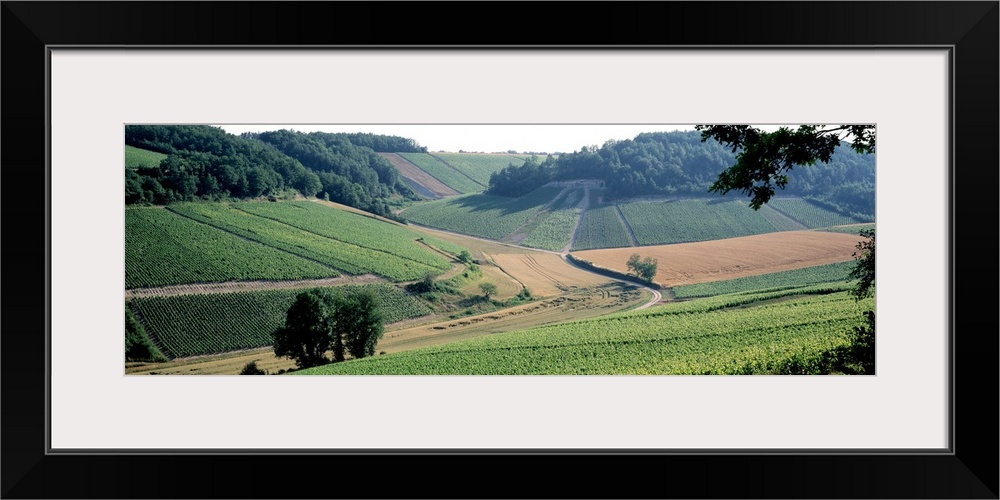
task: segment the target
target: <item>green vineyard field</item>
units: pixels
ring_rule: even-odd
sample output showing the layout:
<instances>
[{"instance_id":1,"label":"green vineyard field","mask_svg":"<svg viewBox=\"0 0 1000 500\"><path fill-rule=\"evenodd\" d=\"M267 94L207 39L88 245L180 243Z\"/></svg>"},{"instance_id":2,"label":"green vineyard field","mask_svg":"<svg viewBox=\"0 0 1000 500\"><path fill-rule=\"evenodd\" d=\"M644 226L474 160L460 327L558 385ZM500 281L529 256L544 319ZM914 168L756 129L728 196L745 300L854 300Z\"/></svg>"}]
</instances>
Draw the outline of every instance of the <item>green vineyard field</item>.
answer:
<instances>
[{"instance_id":1,"label":"green vineyard field","mask_svg":"<svg viewBox=\"0 0 1000 500\"><path fill-rule=\"evenodd\" d=\"M480 194L467 195L434 201L412 207L404 211L402 215L409 220L418 224L475 236L498 240L502 239L524 224L555 197L562 188L554 187L543 187L518 198L510 198L499 196Z\"/></svg>"},{"instance_id":2,"label":"green vineyard field","mask_svg":"<svg viewBox=\"0 0 1000 500\"><path fill-rule=\"evenodd\" d=\"M526 161L527 157L502 154L453 153L452 153L429 153L484 186L488 186L491 174L512 164L519 167ZM542 162L545 158L537 158L538 163Z\"/></svg>"},{"instance_id":3,"label":"green vineyard field","mask_svg":"<svg viewBox=\"0 0 1000 500\"><path fill-rule=\"evenodd\" d=\"M286 223L242 211L222 203L186 203L170 205L167 209L216 228L288 253L335 268L349 274L361 274L370 273L380 275L395 281L402 281L418 279L428 273L438 272L447 265L436 267L388 252L338 240L305 230ZM373 231L380 235L383 228L394 227L386 223Z\"/></svg>"},{"instance_id":4,"label":"green vineyard field","mask_svg":"<svg viewBox=\"0 0 1000 500\"><path fill-rule=\"evenodd\" d=\"M829 351L848 344L847 332L860 323L862 307L871 307L871 302L857 303L845 289L812 287L773 293L727 296L669 304L652 309L615 314L593 319L495 335L433 347L328 365L301 371L295 374L385 374L408 375L446 374L483 375L586 374L602 375L625 374L767 374L814 367ZM786 300L766 302L779 297Z\"/></svg>"},{"instance_id":5,"label":"green vineyard field","mask_svg":"<svg viewBox=\"0 0 1000 500\"><path fill-rule=\"evenodd\" d=\"M792 287L815 284L838 282L843 283L848 281L850 270L854 267L854 262L844 262L780 272L707 283L677 286L672 288L676 299L703 297L760 290Z\"/></svg>"},{"instance_id":6,"label":"green vineyard field","mask_svg":"<svg viewBox=\"0 0 1000 500\"><path fill-rule=\"evenodd\" d=\"M136 298L126 304L141 320L148 334L159 341L169 357L184 357L263 347L272 344L271 333L284 323L286 311L303 290L272 290L235 293ZM336 288L346 290L367 288L374 291L378 297L387 324L428 314L430 310L420 301L406 294L397 287L389 284L347 285Z\"/></svg>"},{"instance_id":7,"label":"green vineyard field","mask_svg":"<svg viewBox=\"0 0 1000 500\"><path fill-rule=\"evenodd\" d=\"M398 153L398 154L443 183L458 192L463 194L480 192L486 189L487 184L478 182L458 171L454 168L435 157L426 153L403 153Z\"/></svg>"},{"instance_id":8,"label":"green vineyard field","mask_svg":"<svg viewBox=\"0 0 1000 500\"><path fill-rule=\"evenodd\" d=\"M251 280L286 280L333 277L340 275L335 269L228 233L160 208L126 208L125 213L125 285L127 289L178 284Z\"/></svg>"},{"instance_id":9,"label":"green vineyard field","mask_svg":"<svg viewBox=\"0 0 1000 500\"><path fill-rule=\"evenodd\" d=\"M591 249L625 247L631 245L631 241L614 205L605 205L596 208L592 207L583 214L573 243L572 250L586 250Z\"/></svg>"}]
</instances>

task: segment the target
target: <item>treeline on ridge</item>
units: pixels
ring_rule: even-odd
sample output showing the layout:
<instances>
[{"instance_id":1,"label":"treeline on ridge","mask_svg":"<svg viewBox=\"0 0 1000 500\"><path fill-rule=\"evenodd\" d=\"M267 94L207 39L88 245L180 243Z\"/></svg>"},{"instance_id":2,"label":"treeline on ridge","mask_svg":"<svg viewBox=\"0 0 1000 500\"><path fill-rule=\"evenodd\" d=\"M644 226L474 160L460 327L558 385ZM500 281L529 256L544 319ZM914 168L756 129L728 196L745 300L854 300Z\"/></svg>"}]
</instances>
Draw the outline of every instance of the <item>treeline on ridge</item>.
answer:
<instances>
[{"instance_id":1,"label":"treeline on ridge","mask_svg":"<svg viewBox=\"0 0 1000 500\"><path fill-rule=\"evenodd\" d=\"M713 139L703 142L698 131L640 133L633 139L606 141L602 147L582 147L579 151L549 157L540 164L534 157L518 167L512 164L492 175L486 193L504 196L520 196L548 182L582 179L602 180L607 198L624 198L649 195L706 196L710 187L719 174L735 162L735 153ZM873 218L875 209L874 183L875 179L874 156L858 154L845 145L837 149L829 163L817 163L806 168L795 168L782 194L802 196L846 215L860 214Z\"/></svg>"},{"instance_id":2,"label":"treeline on ridge","mask_svg":"<svg viewBox=\"0 0 1000 500\"><path fill-rule=\"evenodd\" d=\"M385 216L393 215L386 200L396 197L419 199L393 166L376 152L426 152L426 148L407 138L363 133L341 134L316 132L306 133L283 130L234 136L216 127L200 125L127 125L125 131L125 144L169 155L158 166L126 170L125 204L164 204L180 201L234 199L245 199L276 194L292 189L307 197L316 196Z\"/></svg>"}]
</instances>

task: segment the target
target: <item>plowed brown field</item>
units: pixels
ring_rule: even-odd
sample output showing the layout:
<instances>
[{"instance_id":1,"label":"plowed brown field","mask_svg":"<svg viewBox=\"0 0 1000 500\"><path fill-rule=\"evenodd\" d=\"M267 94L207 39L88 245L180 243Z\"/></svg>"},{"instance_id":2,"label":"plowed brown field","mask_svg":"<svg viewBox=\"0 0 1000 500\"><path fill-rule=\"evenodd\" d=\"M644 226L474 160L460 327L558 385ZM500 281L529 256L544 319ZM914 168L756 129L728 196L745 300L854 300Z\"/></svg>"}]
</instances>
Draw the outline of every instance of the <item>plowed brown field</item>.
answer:
<instances>
[{"instance_id":1,"label":"plowed brown field","mask_svg":"<svg viewBox=\"0 0 1000 500\"><path fill-rule=\"evenodd\" d=\"M574 256L591 262L597 266L627 273L626 262L631 254L637 253L642 257L652 257L658 260L657 274L654 281L665 287L724 280L852 260L860 236L850 234L814 231L788 231L705 242L624 248L592 250L573 252Z\"/></svg>"},{"instance_id":2,"label":"plowed brown field","mask_svg":"<svg viewBox=\"0 0 1000 500\"><path fill-rule=\"evenodd\" d=\"M540 297L556 296L577 289L595 287L611 283L613 280L580 269L566 263L559 254L539 253L521 254L485 254L486 257L492 260L508 274L522 283L530 290L533 295Z\"/></svg>"}]
</instances>

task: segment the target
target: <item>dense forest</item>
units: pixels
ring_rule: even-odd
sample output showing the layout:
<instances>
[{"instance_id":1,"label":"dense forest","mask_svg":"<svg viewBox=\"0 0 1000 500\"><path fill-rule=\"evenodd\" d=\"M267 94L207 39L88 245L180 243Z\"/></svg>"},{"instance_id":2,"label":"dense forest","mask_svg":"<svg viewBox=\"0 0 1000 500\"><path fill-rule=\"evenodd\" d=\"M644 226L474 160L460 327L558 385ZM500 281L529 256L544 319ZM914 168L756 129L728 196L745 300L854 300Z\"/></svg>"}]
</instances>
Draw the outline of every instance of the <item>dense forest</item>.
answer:
<instances>
[{"instance_id":1,"label":"dense forest","mask_svg":"<svg viewBox=\"0 0 1000 500\"><path fill-rule=\"evenodd\" d=\"M425 152L426 148L407 138L360 133L356 134L304 133L285 130L236 136L212 126L156 125L128 125L125 131L125 144L169 155L157 167L126 169L125 200L127 204L164 204L177 201L243 199L275 194L291 189L307 197L317 196L386 216L393 215L386 201L393 198L418 198L388 161L378 155L376 151L407 152Z\"/></svg>"},{"instance_id":2,"label":"dense forest","mask_svg":"<svg viewBox=\"0 0 1000 500\"><path fill-rule=\"evenodd\" d=\"M493 174L486 193L506 196L519 196L551 181L582 179L595 179L603 181L607 197L624 198L647 195L707 196L709 188L719 174L735 162L735 153L713 139L703 142L698 131L677 131L638 134L634 139L607 142L601 147L582 147L579 151L548 158L540 163L532 159L520 166L511 165ZM837 149L829 163L796 168L789 176L789 182L782 194L806 197L847 215L854 214L874 215L875 194L874 189L875 178L874 155L861 155L844 146Z\"/></svg>"}]
</instances>

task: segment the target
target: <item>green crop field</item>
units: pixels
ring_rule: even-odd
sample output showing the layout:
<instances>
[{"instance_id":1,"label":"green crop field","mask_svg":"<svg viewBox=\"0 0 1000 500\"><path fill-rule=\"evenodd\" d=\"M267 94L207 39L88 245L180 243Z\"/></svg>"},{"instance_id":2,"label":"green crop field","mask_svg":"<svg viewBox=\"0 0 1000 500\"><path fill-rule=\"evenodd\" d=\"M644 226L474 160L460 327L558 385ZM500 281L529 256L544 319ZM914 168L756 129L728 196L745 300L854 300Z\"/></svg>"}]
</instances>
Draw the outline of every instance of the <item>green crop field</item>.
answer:
<instances>
[{"instance_id":1,"label":"green crop field","mask_svg":"<svg viewBox=\"0 0 1000 500\"><path fill-rule=\"evenodd\" d=\"M395 281L402 281L418 279L428 273L438 272L448 267L446 262L441 258L442 267L435 267L413 259L335 239L302 229L286 223L245 212L223 203L185 203L167 206L169 210L239 236L340 270L349 274L377 274ZM393 226L387 223L372 229L376 235ZM315 221L316 226L323 224Z\"/></svg>"},{"instance_id":2,"label":"green crop field","mask_svg":"<svg viewBox=\"0 0 1000 500\"><path fill-rule=\"evenodd\" d=\"M874 305L871 300L858 304L844 288L822 288L817 286L779 292L732 295L668 304L652 309L622 313L586 320L488 336L439 346L332 364L301 371L295 374L352 374L422 375L439 374L491 375L581 374L605 375L626 374L763 374L810 371L816 367L827 353L849 342L847 335L853 327L861 324L861 311Z\"/></svg>"},{"instance_id":3,"label":"green crop field","mask_svg":"<svg viewBox=\"0 0 1000 500\"><path fill-rule=\"evenodd\" d=\"M522 240L521 244L528 247L559 251L569 244L573 229L579 217L579 211L578 206L584 194L584 189L569 189L561 196L555 200L549 210L541 214L525 228L528 232L528 236Z\"/></svg>"},{"instance_id":4,"label":"green crop field","mask_svg":"<svg viewBox=\"0 0 1000 500\"><path fill-rule=\"evenodd\" d=\"M749 208L747 202L741 200L697 199L670 201L643 201L620 204L620 209L640 245L653 245L714 240L774 232L776 228L758 212Z\"/></svg>"},{"instance_id":5,"label":"green crop field","mask_svg":"<svg viewBox=\"0 0 1000 500\"><path fill-rule=\"evenodd\" d=\"M433 156L426 153L404 153L397 153L449 187L462 194L482 192L486 187L488 183L480 183Z\"/></svg>"},{"instance_id":6,"label":"green crop field","mask_svg":"<svg viewBox=\"0 0 1000 500\"><path fill-rule=\"evenodd\" d=\"M764 218L778 231L785 231L800 230L804 229L803 225L779 212L770 206L765 204L758 211L760 215Z\"/></svg>"},{"instance_id":7,"label":"green crop field","mask_svg":"<svg viewBox=\"0 0 1000 500\"><path fill-rule=\"evenodd\" d=\"M780 272L707 283L677 286L672 289L676 298L680 299L713 296L741 292L794 287L813 284L839 282L843 283L849 281L849 274L854 265L853 261L844 262Z\"/></svg>"},{"instance_id":8,"label":"green crop field","mask_svg":"<svg viewBox=\"0 0 1000 500\"><path fill-rule=\"evenodd\" d=\"M518 198L509 198L495 195L475 194L461 196L429 202L411 207L402 213L403 217L418 224L475 236L498 240L502 239L524 224L555 197L562 188L554 187L543 187Z\"/></svg>"},{"instance_id":9,"label":"green crop field","mask_svg":"<svg viewBox=\"0 0 1000 500\"><path fill-rule=\"evenodd\" d=\"M631 246L631 241L614 205L605 205L597 208L592 207L583 214L573 243L572 250L586 250L590 249L624 247Z\"/></svg>"},{"instance_id":10,"label":"green crop field","mask_svg":"<svg viewBox=\"0 0 1000 500\"><path fill-rule=\"evenodd\" d=\"M284 323L286 312L294 301L297 294L306 290L273 290L217 294L138 298L131 299L127 305L143 323L147 333L158 340L170 357L183 357L270 346L272 340L270 334ZM431 313L426 305L392 285L384 284L368 285L347 285L335 288L342 290L371 289L379 297L381 309L387 324Z\"/></svg>"},{"instance_id":11,"label":"green crop field","mask_svg":"<svg viewBox=\"0 0 1000 500\"><path fill-rule=\"evenodd\" d=\"M512 164L518 166L522 165L529 157L501 154L463 153L429 153L433 156L465 174L484 186L488 185L491 174ZM545 158L538 158L538 163L542 162Z\"/></svg>"},{"instance_id":12,"label":"green crop field","mask_svg":"<svg viewBox=\"0 0 1000 500\"><path fill-rule=\"evenodd\" d=\"M260 202L238 203L232 205L239 210L287 224L296 228L325 237L366 248L385 252L401 258L418 262L442 270L447 270L450 266L449 262L436 253L430 252L422 245L415 240L421 236L409 229L373 219L360 214L339 210L308 201L296 202Z\"/></svg>"},{"instance_id":13,"label":"green crop field","mask_svg":"<svg viewBox=\"0 0 1000 500\"><path fill-rule=\"evenodd\" d=\"M127 289L189 283L219 282L242 280L279 280L334 277L340 274L334 269L228 233L162 209L154 208L125 208L125 285Z\"/></svg>"},{"instance_id":14,"label":"green crop field","mask_svg":"<svg viewBox=\"0 0 1000 500\"><path fill-rule=\"evenodd\" d=\"M569 243L572 232L578 218L578 209L553 211L543 214L535 221L535 225L530 231L529 235L520 242L524 246L555 251L560 251Z\"/></svg>"},{"instance_id":15,"label":"green crop field","mask_svg":"<svg viewBox=\"0 0 1000 500\"><path fill-rule=\"evenodd\" d=\"M809 228L823 228L833 226L870 222L870 220L860 220L853 217L842 215L819 206L801 198L775 198L769 201L768 205Z\"/></svg>"},{"instance_id":16,"label":"green crop field","mask_svg":"<svg viewBox=\"0 0 1000 500\"><path fill-rule=\"evenodd\" d=\"M166 154L125 145L125 167L131 169L143 167L157 167L163 159L167 158Z\"/></svg>"}]
</instances>

